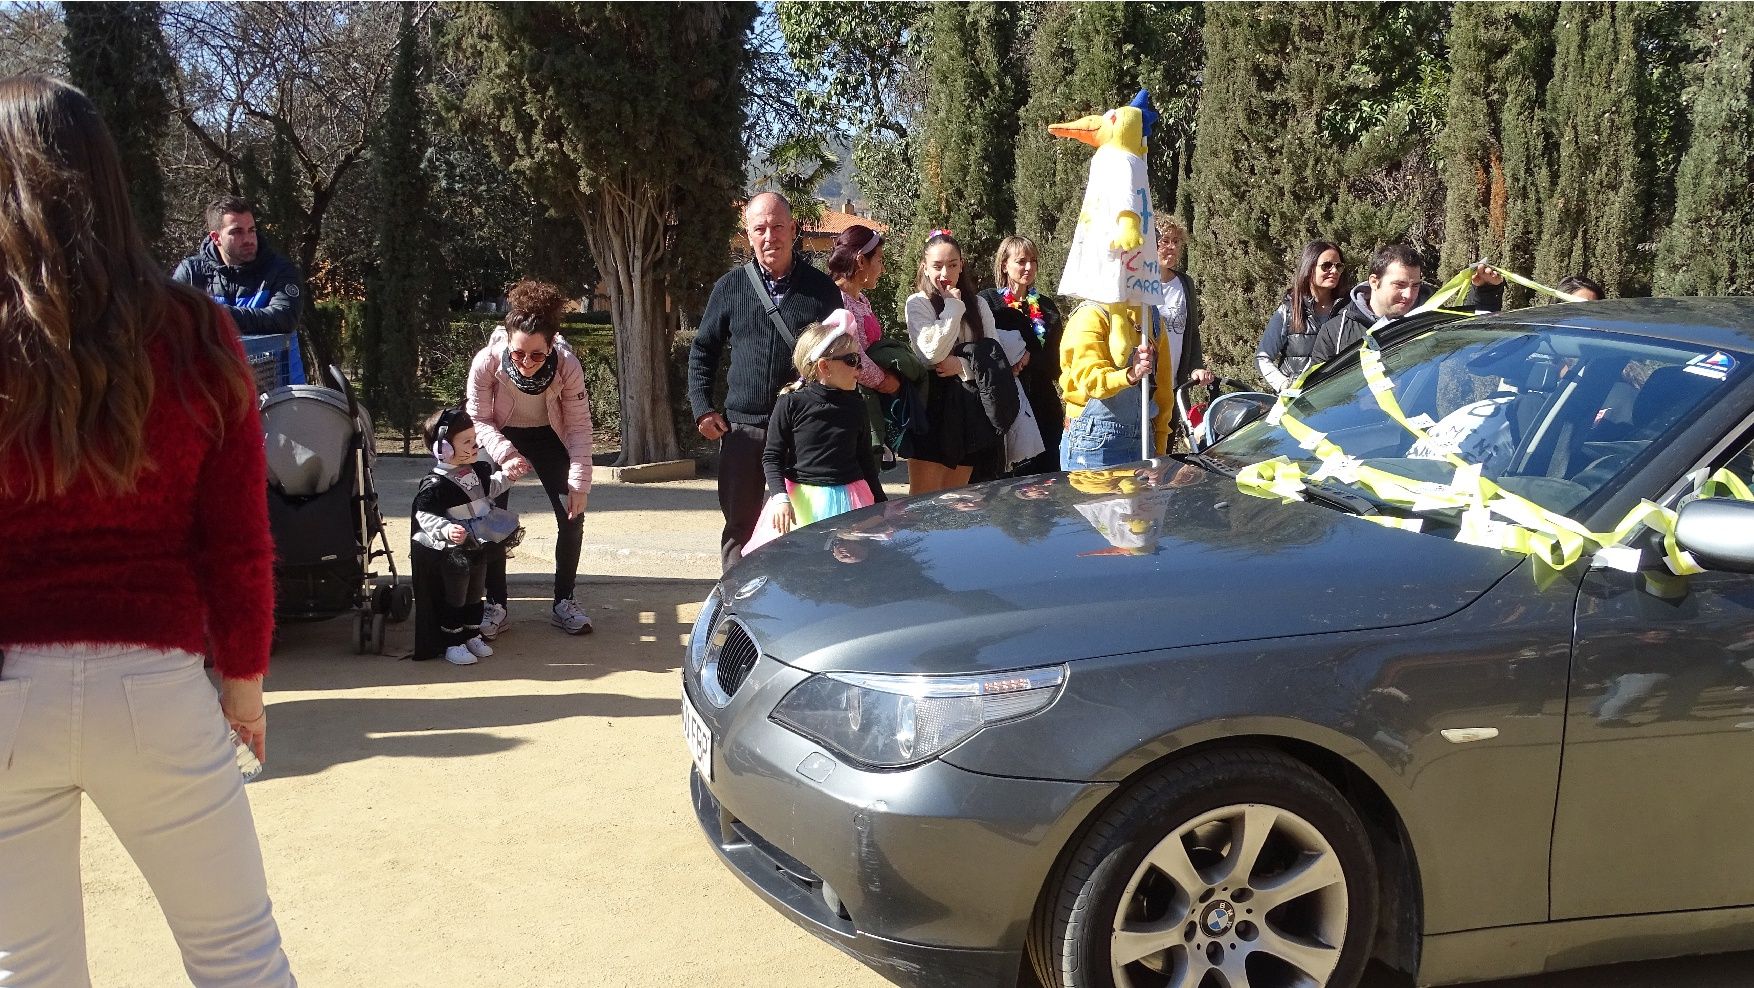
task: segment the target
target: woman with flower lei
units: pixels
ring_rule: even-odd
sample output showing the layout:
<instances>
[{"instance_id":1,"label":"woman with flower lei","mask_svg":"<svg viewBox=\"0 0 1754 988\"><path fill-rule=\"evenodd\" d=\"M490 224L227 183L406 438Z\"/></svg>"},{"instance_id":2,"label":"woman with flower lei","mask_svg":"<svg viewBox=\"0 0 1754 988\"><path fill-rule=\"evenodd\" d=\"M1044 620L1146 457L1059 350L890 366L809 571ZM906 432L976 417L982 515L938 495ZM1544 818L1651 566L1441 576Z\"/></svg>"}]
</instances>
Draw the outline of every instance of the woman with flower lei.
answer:
<instances>
[{"instance_id":1,"label":"woman with flower lei","mask_svg":"<svg viewBox=\"0 0 1754 988\"><path fill-rule=\"evenodd\" d=\"M1017 465L1008 475L1025 476L1059 471L1059 448L1065 413L1057 388L1059 373L1059 344L1064 324L1054 299L1036 289L1039 253L1033 241L1021 236L1009 236L1000 243L994 262L995 287L981 292L998 319L1006 318L1001 310L1012 310L1028 320L1029 328L1022 333L1027 347L1027 362L1018 376L1042 434L1045 453Z\"/></svg>"}]
</instances>

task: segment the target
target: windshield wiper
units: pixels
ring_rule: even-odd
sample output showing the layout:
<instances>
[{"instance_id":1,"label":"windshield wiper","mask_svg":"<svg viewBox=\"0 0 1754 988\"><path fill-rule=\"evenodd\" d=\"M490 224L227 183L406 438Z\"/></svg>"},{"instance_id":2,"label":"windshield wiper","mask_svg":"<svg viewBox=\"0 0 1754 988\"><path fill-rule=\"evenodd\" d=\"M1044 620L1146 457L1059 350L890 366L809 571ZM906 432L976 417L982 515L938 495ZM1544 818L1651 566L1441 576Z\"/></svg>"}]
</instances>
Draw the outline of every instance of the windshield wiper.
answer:
<instances>
[{"instance_id":1,"label":"windshield wiper","mask_svg":"<svg viewBox=\"0 0 1754 988\"><path fill-rule=\"evenodd\" d=\"M1310 482L1306 480L1304 484L1304 494L1310 500L1320 502L1328 506L1357 515L1368 515L1377 514L1385 505L1381 502L1363 495L1324 484Z\"/></svg>"},{"instance_id":2,"label":"windshield wiper","mask_svg":"<svg viewBox=\"0 0 1754 988\"><path fill-rule=\"evenodd\" d=\"M1207 469L1228 477L1236 477L1237 471L1216 458L1202 452L1191 452L1180 454L1175 454L1175 457L1190 460Z\"/></svg>"}]
</instances>

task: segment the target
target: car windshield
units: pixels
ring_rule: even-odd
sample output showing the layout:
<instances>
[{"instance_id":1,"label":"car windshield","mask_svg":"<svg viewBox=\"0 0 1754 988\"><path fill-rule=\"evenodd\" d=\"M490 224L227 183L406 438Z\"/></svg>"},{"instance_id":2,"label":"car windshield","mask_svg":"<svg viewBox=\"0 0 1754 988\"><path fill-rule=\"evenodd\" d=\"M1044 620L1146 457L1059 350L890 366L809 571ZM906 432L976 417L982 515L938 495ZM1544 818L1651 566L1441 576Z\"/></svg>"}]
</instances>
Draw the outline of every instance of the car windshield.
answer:
<instances>
[{"instance_id":1,"label":"car windshield","mask_svg":"<svg viewBox=\"0 0 1754 988\"><path fill-rule=\"evenodd\" d=\"M1721 393L1745 357L1688 345L1596 331L1494 323L1441 325L1390 345L1381 353L1394 398L1408 420L1428 434L1422 440L1389 415L1375 396L1356 355L1314 383L1288 407L1292 416L1339 446L1346 456L1410 480L1449 484L1456 469L1445 457L1453 453L1507 490L1577 521L1593 495L1611 488L1692 418L1695 410ZM1320 461L1281 425L1258 419L1207 451L1230 469L1284 455L1313 472ZM1332 479L1324 488L1369 498L1370 490Z\"/></svg>"}]
</instances>

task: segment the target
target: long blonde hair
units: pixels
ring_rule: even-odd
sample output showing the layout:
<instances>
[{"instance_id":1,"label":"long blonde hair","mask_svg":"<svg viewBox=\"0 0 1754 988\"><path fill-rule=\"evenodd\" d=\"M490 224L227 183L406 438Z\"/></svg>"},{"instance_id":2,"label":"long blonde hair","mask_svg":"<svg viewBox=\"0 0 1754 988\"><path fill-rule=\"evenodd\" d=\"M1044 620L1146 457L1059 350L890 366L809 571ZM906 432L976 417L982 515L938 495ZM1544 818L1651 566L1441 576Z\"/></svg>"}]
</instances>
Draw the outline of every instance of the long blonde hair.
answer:
<instances>
[{"instance_id":1,"label":"long blonde hair","mask_svg":"<svg viewBox=\"0 0 1754 988\"><path fill-rule=\"evenodd\" d=\"M1028 238L1020 235L1011 235L1004 238L998 246L994 261L994 284L1001 291L1009 287L1008 264L1015 257L1026 254L1036 259L1039 266L1039 252L1035 243Z\"/></svg>"},{"instance_id":2,"label":"long blonde hair","mask_svg":"<svg viewBox=\"0 0 1754 988\"><path fill-rule=\"evenodd\" d=\"M839 327L817 322L809 325L802 330L794 347L793 364L799 375L799 379L789 384L781 390L781 394L797 390L805 384L818 380L817 361L810 358L811 353ZM850 335L843 336L844 346L833 346L818 359L826 359L857 351L857 344Z\"/></svg>"},{"instance_id":3,"label":"long blonde hair","mask_svg":"<svg viewBox=\"0 0 1754 988\"><path fill-rule=\"evenodd\" d=\"M37 501L62 493L83 476L109 492L130 492L148 461L145 430L156 387L147 345L162 342L171 357L170 378L185 402L197 396L211 408L214 429L249 405L252 393L248 367L211 301L167 278L146 251L132 213L115 144L93 105L78 89L57 80L23 76L0 81L0 401L0 493ZM165 318L172 303L188 310L194 331L182 331L183 321Z\"/></svg>"}]
</instances>

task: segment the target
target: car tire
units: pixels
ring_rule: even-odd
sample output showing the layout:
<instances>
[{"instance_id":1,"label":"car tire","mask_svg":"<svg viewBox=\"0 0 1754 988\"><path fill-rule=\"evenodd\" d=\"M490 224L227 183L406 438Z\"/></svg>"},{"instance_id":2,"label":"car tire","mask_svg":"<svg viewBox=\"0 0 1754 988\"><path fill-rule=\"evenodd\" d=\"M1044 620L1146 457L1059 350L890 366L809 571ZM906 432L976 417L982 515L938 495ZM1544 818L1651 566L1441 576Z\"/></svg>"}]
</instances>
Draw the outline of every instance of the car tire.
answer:
<instances>
[{"instance_id":1,"label":"car tire","mask_svg":"<svg viewBox=\"0 0 1754 988\"><path fill-rule=\"evenodd\" d=\"M1029 955L1040 981L1051 988L1198 988L1214 968L1230 988L1275 988L1312 982L1334 988L1354 988L1368 962L1377 919L1377 870L1367 832L1356 812L1333 786L1306 766L1278 752L1253 748L1212 751L1179 760L1132 785L1088 827L1075 851L1064 859L1030 928Z\"/></svg>"}]
</instances>

